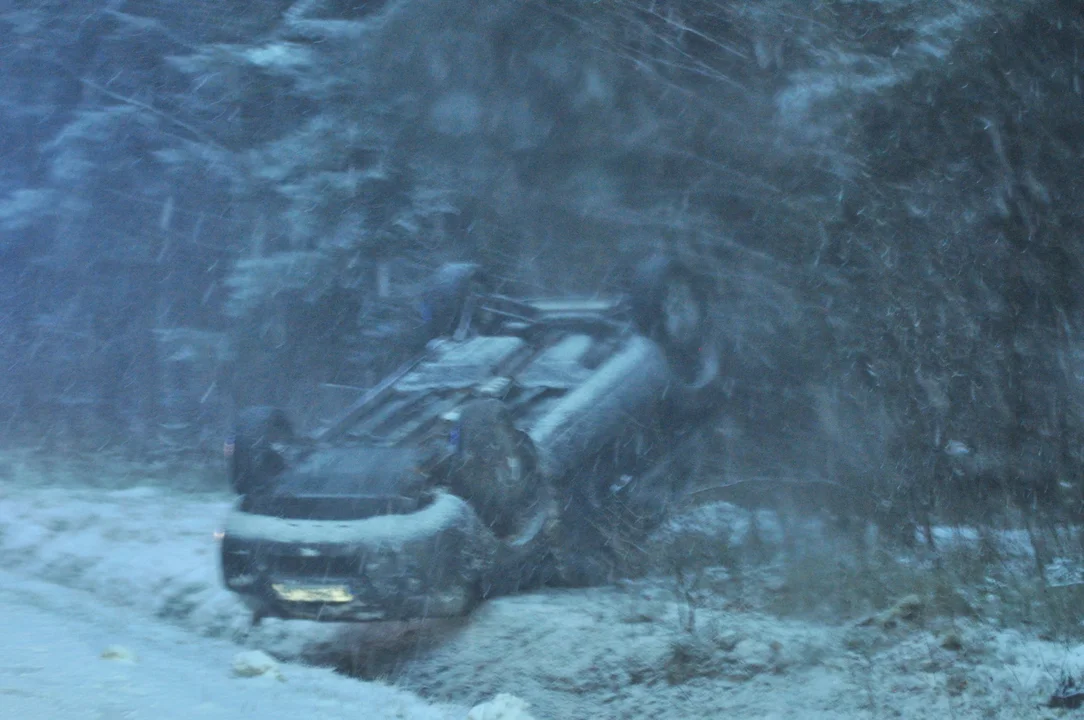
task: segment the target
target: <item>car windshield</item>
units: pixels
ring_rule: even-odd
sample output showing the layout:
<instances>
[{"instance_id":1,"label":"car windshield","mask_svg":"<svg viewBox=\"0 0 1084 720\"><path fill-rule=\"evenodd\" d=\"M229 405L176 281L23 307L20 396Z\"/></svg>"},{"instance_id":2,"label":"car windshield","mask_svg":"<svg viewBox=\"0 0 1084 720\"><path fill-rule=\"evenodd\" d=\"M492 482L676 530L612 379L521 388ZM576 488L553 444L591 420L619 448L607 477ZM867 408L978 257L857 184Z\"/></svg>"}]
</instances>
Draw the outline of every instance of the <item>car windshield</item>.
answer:
<instances>
[{"instance_id":1,"label":"car windshield","mask_svg":"<svg viewBox=\"0 0 1084 720\"><path fill-rule=\"evenodd\" d=\"M374 0L0 1L0 720L315 718L505 720L756 718L1060 718L1084 707L1084 340L1084 16L1077 0Z\"/></svg>"}]
</instances>

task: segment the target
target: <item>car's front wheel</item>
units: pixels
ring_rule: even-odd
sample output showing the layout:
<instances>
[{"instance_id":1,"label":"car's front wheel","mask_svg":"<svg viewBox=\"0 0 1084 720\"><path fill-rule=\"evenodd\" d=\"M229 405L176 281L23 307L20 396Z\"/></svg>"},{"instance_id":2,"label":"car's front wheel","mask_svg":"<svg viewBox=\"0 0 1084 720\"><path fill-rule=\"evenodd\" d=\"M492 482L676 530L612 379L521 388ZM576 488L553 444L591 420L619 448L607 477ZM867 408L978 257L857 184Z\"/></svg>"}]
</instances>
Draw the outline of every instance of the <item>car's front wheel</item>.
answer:
<instances>
[{"instance_id":1,"label":"car's front wheel","mask_svg":"<svg viewBox=\"0 0 1084 720\"><path fill-rule=\"evenodd\" d=\"M515 428L502 402L495 399L479 399L464 405L454 432L457 461L452 473L453 491L468 501L495 538L493 564L483 579L483 596L505 594L539 584L544 580L544 565L549 547L549 534L556 511L553 491L548 482L537 470L532 443L526 435Z\"/></svg>"}]
</instances>

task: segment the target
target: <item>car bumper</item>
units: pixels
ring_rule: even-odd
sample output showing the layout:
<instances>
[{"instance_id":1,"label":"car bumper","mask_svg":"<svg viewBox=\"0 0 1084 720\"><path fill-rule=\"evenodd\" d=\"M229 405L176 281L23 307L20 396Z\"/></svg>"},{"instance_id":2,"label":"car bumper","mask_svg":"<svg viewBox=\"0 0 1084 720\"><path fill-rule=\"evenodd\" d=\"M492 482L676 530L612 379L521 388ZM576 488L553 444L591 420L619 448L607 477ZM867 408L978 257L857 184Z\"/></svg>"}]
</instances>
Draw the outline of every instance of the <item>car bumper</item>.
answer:
<instances>
[{"instance_id":1,"label":"car bumper","mask_svg":"<svg viewBox=\"0 0 1084 720\"><path fill-rule=\"evenodd\" d=\"M221 547L222 574L227 588L241 595L257 616L356 622L459 616L468 613L478 600L479 579L493 554L491 537L465 502L453 495L438 495L430 505L415 513L345 521L298 520L251 514L234 509L228 519Z\"/></svg>"}]
</instances>

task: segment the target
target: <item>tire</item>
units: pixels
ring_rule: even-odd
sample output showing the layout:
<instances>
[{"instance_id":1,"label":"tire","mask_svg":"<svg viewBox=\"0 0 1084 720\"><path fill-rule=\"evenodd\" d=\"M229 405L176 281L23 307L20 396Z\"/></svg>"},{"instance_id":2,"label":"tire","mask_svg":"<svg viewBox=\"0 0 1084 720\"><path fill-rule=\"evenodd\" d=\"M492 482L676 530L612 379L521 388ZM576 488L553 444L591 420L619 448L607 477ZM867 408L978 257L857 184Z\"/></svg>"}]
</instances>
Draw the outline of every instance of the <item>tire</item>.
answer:
<instances>
[{"instance_id":1,"label":"tire","mask_svg":"<svg viewBox=\"0 0 1084 720\"><path fill-rule=\"evenodd\" d=\"M292 441L294 437L293 429L285 413L281 409L265 406L257 406L243 409L238 416L232 440L226 447L233 450L227 453L230 483L235 492L244 495L257 491L266 485L268 481L287 468L286 460L275 446Z\"/></svg>"},{"instance_id":2,"label":"tire","mask_svg":"<svg viewBox=\"0 0 1084 720\"><path fill-rule=\"evenodd\" d=\"M534 478L529 441L514 427L502 402L494 398L471 401L462 408L456 429L455 443L458 459L455 470L455 491L472 505L485 524L500 537L512 531L515 517L531 495Z\"/></svg>"},{"instance_id":3,"label":"tire","mask_svg":"<svg viewBox=\"0 0 1084 720\"><path fill-rule=\"evenodd\" d=\"M473 320L474 300L478 294L484 292L486 280L479 266L473 263L449 263L440 267L429 282L423 294L420 310L429 339L454 335L469 328Z\"/></svg>"},{"instance_id":4,"label":"tire","mask_svg":"<svg viewBox=\"0 0 1084 720\"><path fill-rule=\"evenodd\" d=\"M717 334L710 319L710 301L711 293L707 280L665 256L654 256L639 265L634 277L631 299L633 319L639 331L662 346L675 379L672 390L678 405L696 408L715 400L712 391L717 388L720 376L721 354Z\"/></svg>"},{"instance_id":5,"label":"tire","mask_svg":"<svg viewBox=\"0 0 1084 720\"><path fill-rule=\"evenodd\" d=\"M453 471L453 492L468 501L496 540L492 566L483 578L481 592L483 597L512 593L545 582L544 563L549 549L549 535L556 512L552 489L537 471L531 439L514 427L502 402L494 398L471 401L461 411L455 438L458 460Z\"/></svg>"}]
</instances>

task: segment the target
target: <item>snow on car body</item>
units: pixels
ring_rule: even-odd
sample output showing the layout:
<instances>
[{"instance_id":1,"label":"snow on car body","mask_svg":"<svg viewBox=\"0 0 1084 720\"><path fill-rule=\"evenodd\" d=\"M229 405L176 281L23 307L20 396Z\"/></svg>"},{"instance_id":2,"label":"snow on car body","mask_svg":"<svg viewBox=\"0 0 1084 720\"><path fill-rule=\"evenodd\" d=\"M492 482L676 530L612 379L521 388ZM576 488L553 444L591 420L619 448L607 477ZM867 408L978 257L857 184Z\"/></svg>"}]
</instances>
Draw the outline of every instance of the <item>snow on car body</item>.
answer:
<instances>
[{"instance_id":1,"label":"snow on car body","mask_svg":"<svg viewBox=\"0 0 1084 720\"><path fill-rule=\"evenodd\" d=\"M695 276L665 260L652 260L642 268L635 293L612 299L521 300L478 291L472 266L460 266L428 315L441 318L443 335L431 341L423 353L366 393L331 424L310 438L296 438L280 410L255 408L243 413L232 445L232 480L242 496L228 518L222 545L222 567L226 586L246 599L256 615L357 621L452 616L467 613L480 599L554 581L573 584L597 583L613 575L618 536L639 533L657 521L685 476L713 396L718 367L704 308L704 291Z\"/></svg>"}]
</instances>

